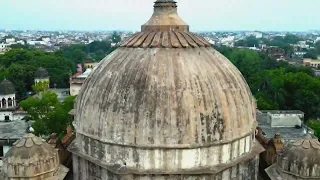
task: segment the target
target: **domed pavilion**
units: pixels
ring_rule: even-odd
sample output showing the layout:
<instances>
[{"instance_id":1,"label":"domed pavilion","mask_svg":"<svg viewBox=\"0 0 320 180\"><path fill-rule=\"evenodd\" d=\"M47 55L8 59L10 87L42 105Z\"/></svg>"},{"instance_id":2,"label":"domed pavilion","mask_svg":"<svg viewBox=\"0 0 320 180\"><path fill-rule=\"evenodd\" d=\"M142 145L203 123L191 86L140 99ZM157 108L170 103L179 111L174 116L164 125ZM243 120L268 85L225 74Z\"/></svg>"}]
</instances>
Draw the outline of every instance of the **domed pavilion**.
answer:
<instances>
[{"instance_id":1,"label":"domed pavilion","mask_svg":"<svg viewBox=\"0 0 320 180\"><path fill-rule=\"evenodd\" d=\"M48 82L48 83L50 82L50 78L49 74L47 70L41 67L35 72L35 80L34 78L35 84L36 84L40 82Z\"/></svg>"},{"instance_id":2,"label":"domed pavilion","mask_svg":"<svg viewBox=\"0 0 320 180\"><path fill-rule=\"evenodd\" d=\"M309 138L310 139L302 139L295 142L291 144L286 148L279 154L277 159L277 163L273 165L266 169L266 171L269 176L271 180L302 180L307 179L320 180L320 143L317 139L313 139Z\"/></svg>"},{"instance_id":3,"label":"domed pavilion","mask_svg":"<svg viewBox=\"0 0 320 180\"><path fill-rule=\"evenodd\" d=\"M50 145L40 138L30 133L28 133L21 139L15 142L8 152L6 154L3 160L3 170L1 179L8 180L36 180L63 180L67 173L69 169L60 164L58 150L55 149Z\"/></svg>"},{"instance_id":4,"label":"domed pavilion","mask_svg":"<svg viewBox=\"0 0 320 180\"><path fill-rule=\"evenodd\" d=\"M76 130L76 138L69 148L73 155L74 178L78 180L87 179L107 180L111 179L146 180L156 179L167 180L183 179L214 180L242 179L251 180L257 179L259 154L263 149L255 140L256 118L256 106L255 101L245 80L237 68L225 57L213 48L207 40L189 31L189 27L179 16L177 12L177 3L172 0L156 0L154 7L154 13L149 21L141 27L141 31L124 41L119 48L102 60L89 76L83 85L77 98L74 126Z\"/></svg>"}]
</instances>

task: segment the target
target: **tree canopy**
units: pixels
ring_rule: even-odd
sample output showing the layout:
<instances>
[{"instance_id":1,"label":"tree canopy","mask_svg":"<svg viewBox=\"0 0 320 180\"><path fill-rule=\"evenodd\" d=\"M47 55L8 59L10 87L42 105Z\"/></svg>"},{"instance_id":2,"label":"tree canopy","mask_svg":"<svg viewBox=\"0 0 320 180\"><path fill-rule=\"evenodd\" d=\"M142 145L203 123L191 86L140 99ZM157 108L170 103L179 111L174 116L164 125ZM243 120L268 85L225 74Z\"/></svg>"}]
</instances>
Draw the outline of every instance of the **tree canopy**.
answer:
<instances>
[{"instance_id":1,"label":"tree canopy","mask_svg":"<svg viewBox=\"0 0 320 180\"><path fill-rule=\"evenodd\" d=\"M69 77L70 71L75 72L75 63L72 61L60 56L56 56L55 54L51 53L46 53L42 51L34 50L14 49L0 56L0 69L4 69L0 73L0 80L3 80L5 77L11 81L12 81L15 86L17 93L18 98L24 97L26 92L32 90L32 86L34 82L35 71L41 67L45 68L50 74L50 85L52 88L55 83L58 88L65 88L69 86Z\"/></svg>"},{"instance_id":2,"label":"tree canopy","mask_svg":"<svg viewBox=\"0 0 320 180\"><path fill-rule=\"evenodd\" d=\"M111 45L112 41L111 40L93 42L87 45L81 44L72 45L61 49L61 50L53 53L49 53L33 49L31 46L13 45L11 50L0 56L0 81L2 81L5 77L14 83L17 93L17 99L19 99L26 96L26 91L32 91L32 86L34 83L34 74L37 69L41 67L45 68L48 72L50 76L50 87L63 88L69 87L69 79L70 75L76 72L76 65L85 63L86 57L91 56L95 61L99 61L114 50L116 46L112 47ZM117 36L116 32L113 36Z\"/></svg>"},{"instance_id":3,"label":"tree canopy","mask_svg":"<svg viewBox=\"0 0 320 180\"><path fill-rule=\"evenodd\" d=\"M67 98L62 102L59 102L57 94L51 91L47 90L46 83L39 83L33 86L37 94L25 100L20 102L20 106L27 112L31 119L35 121L32 126L35 131L34 133L39 136L48 136L53 133L57 133L59 137L65 133L65 129L72 123L72 118L68 115L69 111L73 108L73 104L76 97L71 96Z\"/></svg>"},{"instance_id":4,"label":"tree canopy","mask_svg":"<svg viewBox=\"0 0 320 180\"><path fill-rule=\"evenodd\" d=\"M315 77L311 67L298 67L290 65L285 62L278 62L263 54L254 51L241 49L234 49L223 47L218 49L223 54L241 71L257 101L258 108L262 110L300 110L304 112L306 119L320 117L320 114L318 110L320 107L320 79Z\"/></svg>"}]
</instances>

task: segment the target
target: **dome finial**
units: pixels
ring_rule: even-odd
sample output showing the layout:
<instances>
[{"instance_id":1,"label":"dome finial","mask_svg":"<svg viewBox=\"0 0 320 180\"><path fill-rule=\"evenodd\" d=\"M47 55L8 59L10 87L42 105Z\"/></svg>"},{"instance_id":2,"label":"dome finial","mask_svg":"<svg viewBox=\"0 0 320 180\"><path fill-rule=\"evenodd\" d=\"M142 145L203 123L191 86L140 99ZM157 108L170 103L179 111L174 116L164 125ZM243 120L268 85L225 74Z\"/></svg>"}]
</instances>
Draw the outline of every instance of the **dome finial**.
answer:
<instances>
[{"instance_id":1,"label":"dome finial","mask_svg":"<svg viewBox=\"0 0 320 180\"><path fill-rule=\"evenodd\" d=\"M187 32L189 31L189 27L179 16L177 10L177 2L173 0L157 0L154 5L154 12L151 18L146 24L142 25L142 30L143 32L150 31L182 31Z\"/></svg>"},{"instance_id":2,"label":"dome finial","mask_svg":"<svg viewBox=\"0 0 320 180\"><path fill-rule=\"evenodd\" d=\"M155 2L155 6L160 5L160 2L162 6L167 5L165 6L170 6L177 7L176 3L178 3L176 1L172 0L158 0Z\"/></svg>"}]
</instances>

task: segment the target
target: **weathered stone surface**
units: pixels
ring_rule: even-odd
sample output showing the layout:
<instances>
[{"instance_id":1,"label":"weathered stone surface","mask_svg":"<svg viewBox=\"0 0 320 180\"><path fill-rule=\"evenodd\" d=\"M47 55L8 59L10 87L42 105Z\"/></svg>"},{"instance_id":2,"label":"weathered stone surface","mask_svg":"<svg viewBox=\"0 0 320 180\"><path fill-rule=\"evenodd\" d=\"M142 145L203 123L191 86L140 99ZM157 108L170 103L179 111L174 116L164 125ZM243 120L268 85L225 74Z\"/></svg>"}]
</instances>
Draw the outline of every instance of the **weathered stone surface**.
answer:
<instances>
[{"instance_id":1,"label":"weathered stone surface","mask_svg":"<svg viewBox=\"0 0 320 180\"><path fill-rule=\"evenodd\" d=\"M73 154L75 179L137 179L141 180L154 179L165 180L184 179L201 180L210 179L217 180L240 179L253 180L257 178L257 164L258 155L262 149L255 141L254 134L256 126L255 116L256 104L248 86L240 72L231 62L218 52L204 39L189 32L189 26L183 22L177 14L176 3L170 0L157 0L155 4L154 16L142 28L142 32L136 34L124 42L121 47L116 50L104 59L100 63L85 81L77 99L75 120L76 138L69 149Z\"/></svg>"},{"instance_id":2,"label":"weathered stone surface","mask_svg":"<svg viewBox=\"0 0 320 180\"><path fill-rule=\"evenodd\" d=\"M225 142L244 136L255 129L255 102L248 87L239 71L224 57L218 52L211 48L187 49L152 49L120 48L104 59L84 84L78 97L76 122L77 132L109 143L148 147L175 147L186 148Z\"/></svg>"},{"instance_id":3,"label":"weathered stone surface","mask_svg":"<svg viewBox=\"0 0 320 180\"><path fill-rule=\"evenodd\" d=\"M178 180L176 179L183 180L256 180L257 178L258 169L256 167L258 166L259 162L258 156L252 158L252 159L245 161L223 171L216 174L210 173L193 174L192 172L188 173L180 174L151 174L153 173L147 174L116 174L106 169L102 168L91 162L79 157L75 155L73 157L74 171L80 172L74 176L75 179L80 180L92 179L93 177L97 180L110 180L108 179L115 180ZM118 169L124 169L123 167L119 166Z\"/></svg>"},{"instance_id":4,"label":"weathered stone surface","mask_svg":"<svg viewBox=\"0 0 320 180\"><path fill-rule=\"evenodd\" d=\"M43 140L36 136L32 134L26 134L24 137L13 144L14 145L6 154L3 160L3 167L4 179L16 180L25 179L25 180L53 178L56 177L56 173L62 168L64 172L69 170L60 164L58 153L55 149ZM63 178L55 178L58 180L62 180L66 174L65 172Z\"/></svg>"},{"instance_id":5,"label":"weathered stone surface","mask_svg":"<svg viewBox=\"0 0 320 180\"><path fill-rule=\"evenodd\" d=\"M277 163L270 167L266 169L266 171L271 179L274 180L278 179L281 180L291 180L314 179L320 179L320 144L318 140L314 139L301 139L291 144L282 151L278 156Z\"/></svg>"},{"instance_id":6,"label":"weathered stone surface","mask_svg":"<svg viewBox=\"0 0 320 180\"><path fill-rule=\"evenodd\" d=\"M133 37L128 39L125 41L120 45L121 47L142 48L148 48L146 47L155 48L188 48L207 47L211 47L210 43L204 39L192 33L188 32L182 32L164 31L162 32L157 32L159 33L151 32L144 32L136 33Z\"/></svg>"}]
</instances>

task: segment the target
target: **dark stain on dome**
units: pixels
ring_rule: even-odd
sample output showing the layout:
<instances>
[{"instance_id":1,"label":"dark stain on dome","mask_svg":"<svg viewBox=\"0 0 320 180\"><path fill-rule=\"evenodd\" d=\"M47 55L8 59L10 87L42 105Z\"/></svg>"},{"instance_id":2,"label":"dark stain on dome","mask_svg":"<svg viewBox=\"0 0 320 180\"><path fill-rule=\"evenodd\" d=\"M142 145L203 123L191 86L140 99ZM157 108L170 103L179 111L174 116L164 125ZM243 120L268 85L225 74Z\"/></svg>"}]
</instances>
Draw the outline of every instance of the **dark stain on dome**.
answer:
<instances>
[{"instance_id":1,"label":"dark stain on dome","mask_svg":"<svg viewBox=\"0 0 320 180\"><path fill-rule=\"evenodd\" d=\"M176 2L169 0L165 1L159 0L155 2L154 13L148 22L141 27L141 31L124 41L118 49L105 58L86 80L79 94L76 120L79 125L78 132L90 135L111 143L134 146L158 146L165 147L186 146L193 147L231 141L236 138L242 137L254 130L255 122L255 103L250 90L241 74L231 62L218 52L212 48L210 43L201 37L189 32L189 26L178 16Z\"/></svg>"}]
</instances>

